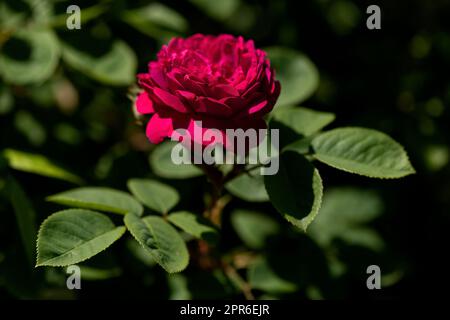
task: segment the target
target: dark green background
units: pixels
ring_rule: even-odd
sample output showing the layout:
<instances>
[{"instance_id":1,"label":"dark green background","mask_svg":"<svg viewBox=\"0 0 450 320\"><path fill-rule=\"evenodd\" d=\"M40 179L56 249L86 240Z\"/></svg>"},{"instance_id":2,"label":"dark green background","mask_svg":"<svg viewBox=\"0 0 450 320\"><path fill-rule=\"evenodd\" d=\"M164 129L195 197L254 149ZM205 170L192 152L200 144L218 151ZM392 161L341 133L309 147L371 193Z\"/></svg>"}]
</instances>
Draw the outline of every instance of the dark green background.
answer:
<instances>
[{"instance_id":1,"label":"dark green background","mask_svg":"<svg viewBox=\"0 0 450 320\"><path fill-rule=\"evenodd\" d=\"M450 220L449 112L450 94L450 5L448 1L384 1L314 0L302 1L265 0L261 1L243 1L231 16L218 18L207 14L189 1L163 1L167 5L185 17L189 27L182 34L204 33L208 34L229 33L254 39L258 47L277 45L289 47L305 53L317 65L321 80L317 92L301 106L335 113L338 119L331 126L362 126L385 131L405 147L418 174L399 180L374 180L339 172L319 164L325 190L350 186L362 191L371 190L382 203L381 214L366 227L378 233L385 243L384 250L378 251L337 239L325 250L308 237L297 234L268 203L254 204L234 199L224 214L222 249L226 251L242 245L229 221L232 208L245 208L259 210L279 220L284 231L270 241L262 252L284 278L299 285L299 290L292 293L268 294L273 298L315 298L307 287L319 287L323 298L372 298L429 297L448 284L447 267ZM0 116L0 149L11 148L43 154L65 166L92 185L103 185L123 189L129 177L153 176L148 165L148 153L154 148L146 140L143 129L133 118L128 97L129 86L111 86L95 81L61 61L51 78L41 84L17 85L0 81L0 87L14 96L12 106L2 109ZM102 297L167 299L175 294L167 284L165 272L157 267L147 267L131 255L124 240L114 245L111 255L123 273L118 277L101 281L84 281L82 290L74 293L64 289L64 274L62 270L33 270L27 266L13 211L3 191L0 200L0 298L89 298ZM55 29L60 40L74 43L94 56L109 50L113 38L123 39L138 57L138 72L144 72L148 62L171 33L158 28L154 37L142 34L119 18L124 10L144 6L147 1L106 1L106 10L98 17L85 23L79 31L67 31L63 26ZM46 196L71 188L71 184L21 172L12 172L31 199L38 214L38 222L61 207L44 202ZM233 297L242 298L241 294L231 292L216 278L191 266L185 273L193 298ZM182 201L177 208L201 211L203 191L209 188L203 177L182 181L166 181L180 190ZM378 291L367 291L365 267L377 263L383 272L400 275L391 284ZM365 9L371 4L379 4L382 14L382 30L367 30ZM332 251L347 269L338 277L330 277L324 253ZM10 44L2 50L19 60L27 58L27 47L20 43ZM95 5L94 1L58 1L56 11L63 15L68 4L78 4L82 9ZM31 18L30 7L23 2L7 0L7 4ZM103 42L91 42L91 30L108 35ZM61 99L70 101L65 105L56 98L54 93L65 89ZM0 163L1 181L7 172ZM263 291L255 290L256 296L265 296Z\"/></svg>"}]
</instances>

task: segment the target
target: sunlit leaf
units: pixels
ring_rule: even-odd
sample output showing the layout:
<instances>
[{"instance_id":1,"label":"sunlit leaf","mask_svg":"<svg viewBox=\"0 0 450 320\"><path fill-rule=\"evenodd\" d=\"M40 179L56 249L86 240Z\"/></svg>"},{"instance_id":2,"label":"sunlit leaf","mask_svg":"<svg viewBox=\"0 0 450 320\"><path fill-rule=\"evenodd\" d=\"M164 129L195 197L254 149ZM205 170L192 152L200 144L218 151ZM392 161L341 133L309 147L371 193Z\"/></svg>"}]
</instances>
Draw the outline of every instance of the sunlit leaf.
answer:
<instances>
[{"instance_id":1,"label":"sunlit leaf","mask_svg":"<svg viewBox=\"0 0 450 320\"><path fill-rule=\"evenodd\" d=\"M142 219L133 214L127 214L124 220L128 229L140 244L152 255L156 262L164 268L167 272L172 273L179 272L187 267L189 260L189 255L185 243L177 231L168 223L161 218L156 216L148 216Z\"/></svg>"},{"instance_id":2,"label":"sunlit leaf","mask_svg":"<svg viewBox=\"0 0 450 320\"><path fill-rule=\"evenodd\" d=\"M137 199L142 203L151 209L155 211L163 214L167 213L177 204L179 200L179 196L177 190L167 185L162 183L155 180L145 179L132 179L128 181L128 188Z\"/></svg>"},{"instance_id":3,"label":"sunlit leaf","mask_svg":"<svg viewBox=\"0 0 450 320\"><path fill-rule=\"evenodd\" d=\"M60 193L47 197L48 201L68 206L102 211L123 214L132 213L139 216L143 214L143 207L136 199L129 194L122 191L104 187L82 187Z\"/></svg>"},{"instance_id":4,"label":"sunlit leaf","mask_svg":"<svg viewBox=\"0 0 450 320\"><path fill-rule=\"evenodd\" d=\"M7 149L3 151L3 155L8 161L10 167L16 170L23 171L40 175L63 180L79 184L82 183L82 179L75 175L69 172L52 162L52 161L41 155L28 153L26 152L11 149Z\"/></svg>"},{"instance_id":5,"label":"sunlit leaf","mask_svg":"<svg viewBox=\"0 0 450 320\"><path fill-rule=\"evenodd\" d=\"M42 224L38 234L37 249L38 250L36 266L66 266L78 263L87 259L103 251L122 236L126 229L122 226L117 228L108 217L102 214L92 211L80 209L70 209L55 213L46 219Z\"/></svg>"},{"instance_id":6,"label":"sunlit leaf","mask_svg":"<svg viewBox=\"0 0 450 320\"><path fill-rule=\"evenodd\" d=\"M311 144L314 152L314 157L318 160L338 169L353 173L376 178L399 178L416 172L411 165L407 155L402 146L384 133L371 129L352 127L334 129L323 133L313 139Z\"/></svg>"}]
</instances>

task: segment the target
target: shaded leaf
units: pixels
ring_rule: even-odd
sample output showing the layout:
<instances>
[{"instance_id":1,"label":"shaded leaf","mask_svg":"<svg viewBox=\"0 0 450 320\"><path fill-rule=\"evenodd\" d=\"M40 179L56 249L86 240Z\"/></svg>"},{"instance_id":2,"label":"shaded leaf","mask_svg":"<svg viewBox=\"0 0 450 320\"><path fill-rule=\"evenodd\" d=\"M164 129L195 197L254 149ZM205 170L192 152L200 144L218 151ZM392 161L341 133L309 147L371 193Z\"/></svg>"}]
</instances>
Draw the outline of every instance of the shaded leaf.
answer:
<instances>
[{"instance_id":1,"label":"shaded leaf","mask_svg":"<svg viewBox=\"0 0 450 320\"><path fill-rule=\"evenodd\" d=\"M195 5L200 9L206 14L212 18L221 21L223 21L231 17L235 13L239 6L241 2L240 0L223 0L219 1L199 0L188 0Z\"/></svg>"},{"instance_id":2,"label":"shaded leaf","mask_svg":"<svg viewBox=\"0 0 450 320\"><path fill-rule=\"evenodd\" d=\"M302 154L309 154L311 151L311 145L312 137L310 137L306 138L300 139L285 146L282 150L283 152L290 151L296 152Z\"/></svg>"},{"instance_id":3,"label":"shaded leaf","mask_svg":"<svg viewBox=\"0 0 450 320\"><path fill-rule=\"evenodd\" d=\"M302 292L311 286L317 286L321 289L324 285L329 287L329 269L322 249L316 244L306 235L301 233L294 234L284 234L272 239L266 246L264 256L256 260L249 266L248 273L248 277L249 281L254 287L264 291L276 293L288 293L294 291Z\"/></svg>"},{"instance_id":4,"label":"shaded leaf","mask_svg":"<svg viewBox=\"0 0 450 320\"><path fill-rule=\"evenodd\" d=\"M267 239L269 236L276 235L280 230L278 223L273 219L259 212L243 210L235 210L231 215L231 221L234 229L239 236L246 245L251 248L259 249L264 247Z\"/></svg>"},{"instance_id":5,"label":"shaded leaf","mask_svg":"<svg viewBox=\"0 0 450 320\"><path fill-rule=\"evenodd\" d=\"M68 45L63 45L63 58L65 62L75 69L100 82L107 84L120 86L132 84L135 80L135 77L137 65L137 60L134 52L124 41L117 40L112 43L112 48L100 56L95 56Z\"/></svg>"},{"instance_id":6,"label":"shaded leaf","mask_svg":"<svg viewBox=\"0 0 450 320\"><path fill-rule=\"evenodd\" d=\"M160 3L152 3L146 6L126 11L122 15L122 19L127 23L141 32L152 37L156 38L173 36L177 33L182 33L186 31L188 27L188 23L182 15L170 8Z\"/></svg>"},{"instance_id":7,"label":"shaded leaf","mask_svg":"<svg viewBox=\"0 0 450 320\"><path fill-rule=\"evenodd\" d=\"M41 146L45 142L47 135L44 126L38 121L36 119L31 113L25 111L19 110L15 115L14 124L18 132L19 132L25 137L26 137L30 144L37 146Z\"/></svg>"},{"instance_id":8,"label":"shaded leaf","mask_svg":"<svg viewBox=\"0 0 450 320\"><path fill-rule=\"evenodd\" d=\"M0 115L3 115L8 113L13 109L14 105L14 97L9 89L5 86L0 85Z\"/></svg>"},{"instance_id":9,"label":"shaded leaf","mask_svg":"<svg viewBox=\"0 0 450 320\"><path fill-rule=\"evenodd\" d=\"M226 184L226 189L233 195L244 200L251 202L264 202L269 200L269 197L264 186L264 179L262 175L260 175L260 169L258 168L253 170L247 174L243 174L233 179Z\"/></svg>"},{"instance_id":10,"label":"shaded leaf","mask_svg":"<svg viewBox=\"0 0 450 320\"><path fill-rule=\"evenodd\" d=\"M279 293L287 293L294 292L298 289L296 284L282 278L275 273L265 259L261 258L256 261L249 267L248 272L248 276L249 282L252 288L268 292Z\"/></svg>"},{"instance_id":11,"label":"shaded leaf","mask_svg":"<svg viewBox=\"0 0 450 320\"><path fill-rule=\"evenodd\" d=\"M121 275L121 269L119 268L105 269L97 268L89 266L80 266L80 270L81 276L83 280L94 281L100 281L115 278Z\"/></svg>"},{"instance_id":12,"label":"shaded leaf","mask_svg":"<svg viewBox=\"0 0 450 320\"><path fill-rule=\"evenodd\" d=\"M341 187L339 188L331 188L325 192L320 213L311 227L309 231L311 236L320 244L326 246L330 245L334 239L339 239L351 244L356 244L371 248L375 250L383 247L383 241L377 233L364 226L376 218L382 213L383 205L380 198L375 192L348 187Z\"/></svg>"},{"instance_id":13,"label":"shaded leaf","mask_svg":"<svg viewBox=\"0 0 450 320\"><path fill-rule=\"evenodd\" d=\"M292 152L285 152L280 157L279 171L274 175L268 175L264 176L265 185L271 201L275 208L291 223L305 231L317 214L320 207L322 196L322 182L318 170L314 168L310 162L300 154Z\"/></svg>"},{"instance_id":14,"label":"shaded leaf","mask_svg":"<svg viewBox=\"0 0 450 320\"><path fill-rule=\"evenodd\" d=\"M276 73L276 79L280 81L281 87L281 91L280 96L276 104L279 108L281 106L294 105L300 103L310 97L314 92L316 90L319 83L319 74L313 63L304 55L294 50L281 47L271 47L266 49L268 55L272 66Z\"/></svg>"},{"instance_id":15,"label":"shaded leaf","mask_svg":"<svg viewBox=\"0 0 450 320\"><path fill-rule=\"evenodd\" d=\"M9 176L7 182L6 190L7 190L9 198L13 206L20 233L27 257L31 265L33 265L35 260L35 250L36 246L35 242L37 230L36 221L36 215L31 202L20 184L11 176Z\"/></svg>"},{"instance_id":16,"label":"shaded leaf","mask_svg":"<svg viewBox=\"0 0 450 320\"><path fill-rule=\"evenodd\" d=\"M60 48L58 40L52 31L40 29L19 29L12 38L7 41L3 46L0 52L0 73L5 81L21 85L26 84L43 82L52 75L59 61L60 55Z\"/></svg>"},{"instance_id":17,"label":"shaded leaf","mask_svg":"<svg viewBox=\"0 0 450 320\"><path fill-rule=\"evenodd\" d=\"M300 135L305 137L315 133L319 131L326 126L331 123L335 119L335 115L332 113L317 111L301 107L295 107L291 108L287 108L277 109L273 116L272 121L276 121L280 122L286 126L290 128Z\"/></svg>"},{"instance_id":18,"label":"shaded leaf","mask_svg":"<svg viewBox=\"0 0 450 320\"><path fill-rule=\"evenodd\" d=\"M192 164L175 164L172 160L171 155L173 147L179 143L175 142L166 142L157 146L150 156L150 164L154 172L159 176L164 178L175 179L185 179L194 177L202 175L204 173L198 168ZM190 153L186 151L186 155Z\"/></svg>"},{"instance_id":19,"label":"shaded leaf","mask_svg":"<svg viewBox=\"0 0 450 320\"><path fill-rule=\"evenodd\" d=\"M184 275L180 274L168 274L167 278L169 289L170 287L170 293L169 300L191 300L192 296L189 290L188 285L188 281L186 277Z\"/></svg>"},{"instance_id":20,"label":"shaded leaf","mask_svg":"<svg viewBox=\"0 0 450 320\"><path fill-rule=\"evenodd\" d=\"M145 266L152 267L156 265L156 262L152 255L138 242L131 238L126 242L126 243L128 251L132 253L135 258L139 260L139 262L145 265Z\"/></svg>"},{"instance_id":21,"label":"shaded leaf","mask_svg":"<svg viewBox=\"0 0 450 320\"><path fill-rule=\"evenodd\" d=\"M202 239L211 243L216 243L218 239L219 235L217 229L206 219L200 216L190 212L183 211L173 213L168 216L168 221L172 223L184 231L192 235L197 238Z\"/></svg>"}]
</instances>

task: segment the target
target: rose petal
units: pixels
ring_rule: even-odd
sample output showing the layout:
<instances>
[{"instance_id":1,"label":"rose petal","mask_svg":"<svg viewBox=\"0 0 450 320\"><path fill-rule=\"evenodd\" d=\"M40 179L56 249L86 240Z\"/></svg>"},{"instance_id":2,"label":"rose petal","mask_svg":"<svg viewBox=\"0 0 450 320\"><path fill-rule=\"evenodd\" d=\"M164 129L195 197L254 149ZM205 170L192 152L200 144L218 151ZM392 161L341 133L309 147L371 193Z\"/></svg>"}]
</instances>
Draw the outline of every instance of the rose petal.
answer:
<instances>
[{"instance_id":1,"label":"rose petal","mask_svg":"<svg viewBox=\"0 0 450 320\"><path fill-rule=\"evenodd\" d=\"M267 100L264 100L260 102L253 106L248 109L247 114L251 115L252 114L256 113L262 110L268 106L269 104Z\"/></svg>"},{"instance_id":2,"label":"rose petal","mask_svg":"<svg viewBox=\"0 0 450 320\"><path fill-rule=\"evenodd\" d=\"M172 118L160 118L158 114L154 114L148 123L146 129L146 134L149 139L151 143L157 144L163 141L165 138L170 137L173 131Z\"/></svg>"},{"instance_id":3,"label":"rose petal","mask_svg":"<svg viewBox=\"0 0 450 320\"><path fill-rule=\"evenodd\" d=\"M231 115L233 110L230 107L223 103L217 100L211 98L205 97L199 97L196 101L194 105L194 110L199 113L206 114L210 116L229 116Z\"/></svg>"},{"instance_id":4,"label":"rose petal","mask_svg":"<svg viewBox=\"0 0 450 320\"><path fill-rule=\"evenodd\" d=\"M153 93L160 99L162 103L171 108L179 112L183 113L187 113L189 111L188 110L185 105L181 102L179 98L159 88L153 88Z\"/></svg>"},{"instance_id":5,"label":"rose petal","mask_svg":"<svg viewBox=\"0 0 450 320\"><path fill-rule=\"evenodd\" d=\"M153 103L149 98L147 92L143 91L145 92L140 93L137 98L136 101L136 109L138 113L143 114L147 114L154 113Z\"/></svg>"}]
</instances>

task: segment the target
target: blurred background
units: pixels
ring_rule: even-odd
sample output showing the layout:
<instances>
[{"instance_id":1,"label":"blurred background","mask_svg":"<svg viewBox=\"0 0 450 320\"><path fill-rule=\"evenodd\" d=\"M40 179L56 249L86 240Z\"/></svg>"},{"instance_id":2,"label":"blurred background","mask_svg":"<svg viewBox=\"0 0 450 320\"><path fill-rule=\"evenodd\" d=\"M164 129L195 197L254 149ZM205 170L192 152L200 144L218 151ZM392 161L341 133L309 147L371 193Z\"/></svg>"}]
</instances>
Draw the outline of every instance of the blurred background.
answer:
<instances>
[{"instance_id":1,"label":"blurred background","mask_svg":"<svg viewBox=\"0 0 450 320\"><path fill-rule=\"evenodd\" d=\"M379 1L333 0L243 0L135 1L127 0L103 1L0 0L0 299L82 299L99 297L172 299L185 298L244 298L230 279L219 272L207 272L192 264L183 274L169 276L128 238L121 240L108 251L84 264L82 290L70 291L65 286L66 274L62 268L35 269L24 240L34 236L38 225L50 214L61 208L45 201L45 197L74 187L79 183L125 189L127 179L134 177L155 177L176 187L183 199L177 208L201 212L204 191L209 187L202 176L174 180L149 163L155 148L146 139L143 126L133 117L131 96L135 90L135 74L146 70L147 64L171 37L178 35L230 33L254 40L258 47L281 46L300 52L311 60L320 77L310 95L296 105L334 113L337 117L332 126L363 126L384 131L405 146L417 174L400 180L374 180L337 171L318 164L325 186L324 207L306 235L300 233L283 220L263 195L249 198L239 187L230 188L233 198L225 210L220 250L230 256L243 279L249 283L255 296L262 299L311 299L334 298L381 299L430 296L449 284L446 261L450 236L450 168L449 164L450 116L450 2L442 0ZM382 290L368 290L366 267L373 264L381 266ZM73 3L81 7L81 30L67 30L67 7ZM376 3L381 9L381 30L368 30L366 7ZM33 162L40 163L42 170L33 169ZM28 219L25 230L19 219ZM289 75L279 74L289 80Z\"/></svg>"}]
</instances>

